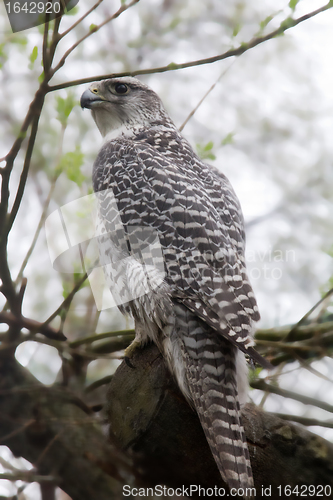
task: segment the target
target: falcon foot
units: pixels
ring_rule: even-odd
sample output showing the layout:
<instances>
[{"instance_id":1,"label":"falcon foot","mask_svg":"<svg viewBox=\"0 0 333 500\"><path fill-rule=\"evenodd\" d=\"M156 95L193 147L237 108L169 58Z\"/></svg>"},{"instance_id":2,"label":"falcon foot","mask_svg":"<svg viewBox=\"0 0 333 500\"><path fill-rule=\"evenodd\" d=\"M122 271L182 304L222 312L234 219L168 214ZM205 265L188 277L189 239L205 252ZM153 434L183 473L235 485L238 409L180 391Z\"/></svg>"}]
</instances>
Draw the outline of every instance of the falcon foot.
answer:
<instances>
[{"instance_id":1,"label":"falcon foot","mask_svg":"<svg viewBox=\"0 0 333 500\"><path fill-rule=\"evenodd\" d=\"M135 368L135 367L131 362L130 358L128 356L124 356L124 360L128 367L129 367L133 369Z\"/></svg>"},{"instance_id":2,"label":"falcon foot","mask_svg":"<svg viewBox=\"0 0 333 500\"><path fill-rule=\"evenodd\" d=\"M134 369L135 368L133 364L131 363L131 359L137 349L141 348L141 342L134 340L125 350L125 354L124 359L126 363L129 367Z\"/></svg>"}]
</instances>

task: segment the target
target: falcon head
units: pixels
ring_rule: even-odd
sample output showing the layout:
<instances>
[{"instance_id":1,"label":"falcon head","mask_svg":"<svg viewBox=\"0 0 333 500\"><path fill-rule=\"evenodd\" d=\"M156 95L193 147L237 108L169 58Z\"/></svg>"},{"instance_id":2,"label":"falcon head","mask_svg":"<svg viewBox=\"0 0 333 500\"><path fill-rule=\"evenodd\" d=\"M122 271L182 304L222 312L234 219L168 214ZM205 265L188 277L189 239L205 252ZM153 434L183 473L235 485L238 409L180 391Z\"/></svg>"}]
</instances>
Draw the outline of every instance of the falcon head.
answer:
<instances>
[{"instance_id":1,"label":"falcon head","mask_svg":"<svg viewBox=\"0 0 333 500\"><path fill-rule=\"evenodd\" d=\"M130 134L131 130L149 126L152 122L170 120L159 97L147 86L135 78L129 77L122 77L120 78L113 78L92 84L89 89L82 94L80 103L82 108L86 108L91 109L94 120L103 137L111 132L116 131L115 135L123 133Z\"/></svg>"}]
</instances>

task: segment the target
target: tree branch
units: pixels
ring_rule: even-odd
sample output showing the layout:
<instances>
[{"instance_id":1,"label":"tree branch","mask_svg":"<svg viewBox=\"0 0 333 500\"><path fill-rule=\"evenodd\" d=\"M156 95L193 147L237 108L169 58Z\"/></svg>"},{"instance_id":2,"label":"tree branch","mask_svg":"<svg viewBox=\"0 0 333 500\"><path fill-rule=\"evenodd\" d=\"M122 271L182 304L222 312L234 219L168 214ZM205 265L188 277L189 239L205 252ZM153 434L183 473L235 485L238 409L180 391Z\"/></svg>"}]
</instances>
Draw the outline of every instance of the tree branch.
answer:
<instances>
[{"instance_id":1,"label":"tree branch","mask_svg":"<svg viewBox=\"0 0 333 500\"><path fill-rule=\"evenodd\" d=\"M59 62L52 71L54 73L58 71L65 63L67 58L76 48L80 44L94 33L98 31L105 25L118 17L125 11L140 1L141 0L132 0L129 4L123 5L119 8L117 12L110 16L99 25L94 27L80 39L71 46L65 53L62 57ZM63 35L59 35L62 37Z\"/></svg>"},{"instance_id":2,"label":"tree branch","mask_svg":"<svg viewBox=\"0 0 333 500\"><path fill-rule=\"evenodd\" d=\"M59 34L60 39L64 38L64 37L69 33L77 26L87 17L104 1L102 0L98 0L91 8L69 28L65 31L64 32Z\"/></svg>"},{"instance_id":3,"label":"tree branch","mask_svg":"<svg viewBox=\"0 0 333 500\"><path fill-rule=\"evenodd\" d=\"M298 329L309 317L315 309L333 294L333 288L332 288L301 318L296 325L293 326L293 327L288 334L285 339L287 341L293 341L295 337L295 335Z\"/></svg>"},{"instance_id":4,"label":"tree branch","mask_svg":"<svg viewBox=\"0 0 333 500\"><path fill-rule=\"evenodd\" d=\"M39 235L43 227L48 214L48 210L51 199L56 186L56 182L60 174L58 174L53 178L49 192L44 204L39 222L37 227L31 244L22 263L14 284L18 285L23 276L23 273L36 245Z\"/></svg>"},{"instance_id":5,"label":"tree branch","mask_svg":"<svg viewBox=\"0 0 333 500\"><path fill-rule=\"evenodd\" d=\"M43 37L42 50L42 54L43 54L42 58L42 62L45 75L48 71L50 66L50 60L49 55L50 57L48 46L49 23L49 14L46 14Z\"/></svg>"},{"instance_id":6,"label":"tree branch","mask_svg":"<svg viewBox=\"0 0 333 500\"><path fill-rule=\"evenodd\" d=\"M46 93L45 85L41 85L39 89L36 94L35 98L33 102L32 110L32 125L27 150L18 188L12 209L8 217L8 221L6 226L6 230L7 236L11 229L15 219L21 203L24 192L28 174L30 167L31 159L37 134L40 115L43 105Z\"/></svg>"},{"instance_id":7,"label":"tree branch","mask_svg":"<svg viewBox=\"0 0 333 500\"><path fill-rule=\"evenodd\" d=\"M18 471L13 473L0 473L0 480L20 481L27 482L40 482L38 483L47 482L52 482L50 483L56 482L56 478L53 476L43 476L39 475L32 471L28 470L27 471L23 470L22 471Z\"/></svg>"},{"instance_id":8,"label":"tree branch","mask_svg":"<svg viewBox=\"0 0 333 500\"><path fill-rule=\"evenodd\" d=\"M17 327L20 329L25 328L34 333L40 333L46 336L47 338L52 339L59 341L63 341L67 339L62 332L55 329L49 326L39 322L32 319L27 318L22 315L18 317L13 314L9 312L2 311L0 314L0 323L4 323L13 326Z\"/></svg>"},{"instance_id":9,"label":"tree branch","mask_svg":"<svg viewBox=\"0 0 333 500\"><path fill-rule=\"evenodd\" d=\"M333 332L333 322L326 322L322 323L318 323L307 325L298 326L295 334L294 341L301 341L313 338L315 336L318 341L318 337L324 333ZM256 341L265 340L275 341L286 340L286 337L293 327L288 325L280 327L268 329L260 329L256 331L255 335Z\"/></svg>"},{"instance_id":10,"label":"tree branch","mask_svg":"<svg viewBox=\"0 0 333 500\"><path fill-rule=\"evenodd\" d=\"M124 336L128 336L131 340L134 340L135 335L135 331L134 329L130 329L128 330L124 330L107 332L99 334L94 333L96 334L90 336L78 339L69 343L70 347L74 348L82 345L91 344L97 341L108 339L120 336L120 337Z\"/></svg>"},{"instance_id":11,"label":"tree branch","mask_svg":"<svg viewBox=\"0 0 333 500\"><path fill-rule=\"evenodd\" d=\"M239 56L258 45L283 34L287 30L294 27L303 22L333 7L333 2L330 0L326 5L314 11L296 19L288 18L281 23L280 27L265 36L257 37L235 49L231 49L221 54L215 56L179 64L172 62L165 66L150 69L136 70L132 72L114 73L89 77L62 83L54 86L50 86L49 91L53 91L79 85L116 77L129 76L136 76L150 74L160 73L213 63L219 61L235 56Z\"/></svg>"},{"instance_id":12,"label":"tree branch","mask_svg":"<svg viewBox=\"0 0 333 500\"><path fill-rule=\"evenodd\" d=\"M44 323L45 327L48 324L60 314L62 310L63 310L69 307L74 297L77 292L81 287L86 280L89 274L85 273L78 281L66 298L63 301L60 305L51 315Z\"/></svg>"},{"instance_id":13,"label":"tree branch","mask_svg":"<svg viewBox=\"0 0 333 500\"><path fill-rule=\"evenodd\" d=\"M132 454L135 466L141 469L144 479L152 485L165 484L170 487L197 485L204 487L225 487L214 461L196 413L188 404L176 386L157 348L151 344L145 348L137 350L131 360L134 369L123 362L114 374L109 388L107 413L111 427L111 435L115 436L122 448ZM249 404L241 411L249 448L256 489L256 498L264 498L268 496L274 500L282 500L277 487L288 485L333 485L333 445L303 428L264 412L253 405ZM271 489L271 494L262 496L262 487Z\"/></svg>"},{"instance_id":14,"label":"tree branch","mask_svg":"<svg viewBox=\"0 0 333 500\"><path fill-rule=\"evenodd\" d=\"M121 497L122 484L132 482L135 476L129 459L112 445L107 443L96 419L77 404L76 397L64 388L46 388L14 360L0 360L1 389L0 394L0 420L1 424L0 443L9 447L16 456L22 456L36 466L39 475L45 480L45 476L52 476L56 484L61 488L74 500L93 499L108 500Z\"/></svg>"},{"instance_id":15,"label":"tree branch","mask_svg":"<svg viewBox=\"0 0 333 500\"><path fill-rule=\"evenodd\" d=\"M324 421L313 418L304 417L296 415L292 415L273 412L268 412L272 415L274 415L282 419L295 422L301 423L302 425L309 426L319 426L329 428L333 428L333 420L329 421Z\"/></svg>"},{"instance_id":16,"label":"tree branch","mask_svg":"<svg viewBox=\"0 0 333 500\"><path fill-rule=\"evenodd\" d=\"M329 412L333 413L333 406L329 404L310 397L286 390L270 384L268 384L263 380L255 380L250 383L251 387L257 389L282 396L282 397L291 399L302 402L304 404L308 405L312 405L325 410Z\"/></svg>"}]
</instances>

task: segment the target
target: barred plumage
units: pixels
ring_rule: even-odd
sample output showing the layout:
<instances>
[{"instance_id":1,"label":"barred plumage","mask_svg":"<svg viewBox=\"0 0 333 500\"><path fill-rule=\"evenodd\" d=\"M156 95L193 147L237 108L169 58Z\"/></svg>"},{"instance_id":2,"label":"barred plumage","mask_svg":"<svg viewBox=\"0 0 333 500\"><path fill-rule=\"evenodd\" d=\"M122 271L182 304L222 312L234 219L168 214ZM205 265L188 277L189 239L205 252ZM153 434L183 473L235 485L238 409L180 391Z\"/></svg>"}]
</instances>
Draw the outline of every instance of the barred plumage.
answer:
<instances>
[{"instance_id":1,"label":"barred plumage","mask_svg":"<svg viewBox=\"0 0 333 500\"><path fill-rule=\"evenodd\" d=\"M94 165L93 180L94 190L101 193L101 215L105 233L100 242L102 257L114 265L108 275L122 312L130 312L135 319L136 342L154 341L166 359L183 393L196 410L222 477L230 487L252 487L253 481L248 451L240 416L240 404L246 400L246 366L243 351L264 365L265 361L253 349L253 322L260 318L252 289L247 277L244 255L245 240L242 214L239 202L227 178L217 170L203 163L181 135L165 111L159 98L153 91L136 79L127 77L106 80L90 87L81 98L81 106L90 108L97 125L105 139ZM142 254L143 247L140 232L141 228L151 229L150 242L157 241L162 250L150 266ZM155 267L161 259L163 273ZM155 252L153 243L148 250Z\"/></svg>"}]
</instances>

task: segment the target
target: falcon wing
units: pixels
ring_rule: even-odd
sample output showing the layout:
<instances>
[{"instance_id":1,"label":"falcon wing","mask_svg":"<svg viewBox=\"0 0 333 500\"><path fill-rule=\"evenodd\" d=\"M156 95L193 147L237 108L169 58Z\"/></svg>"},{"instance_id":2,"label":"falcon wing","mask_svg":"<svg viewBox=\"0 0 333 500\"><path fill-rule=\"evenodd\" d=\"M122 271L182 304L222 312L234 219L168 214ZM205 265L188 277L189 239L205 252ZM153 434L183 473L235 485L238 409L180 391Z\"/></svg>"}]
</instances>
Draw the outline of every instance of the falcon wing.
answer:
<instances>
[{"instance_id":1,"label":"falcon wing","mask_svg":"<svg viewBox=\"0 0 333 500\"><path fill-rule=\"evenodd\" d=\"M263 362L262 358L252 348L252 323L260 318L252 289L247 277L244 256L244 234L239 203L229 183L224 176L219 176L202 163L203 175L198 174L199 165L186 164L170 160L148 144L122 139L105 144L97 157L94 167L94 191L112 188L123 225L132 225L152 227L157 231L163 251L167 282L170 286L173 296L242 350Z\"/></svg>"}]
</instances>

